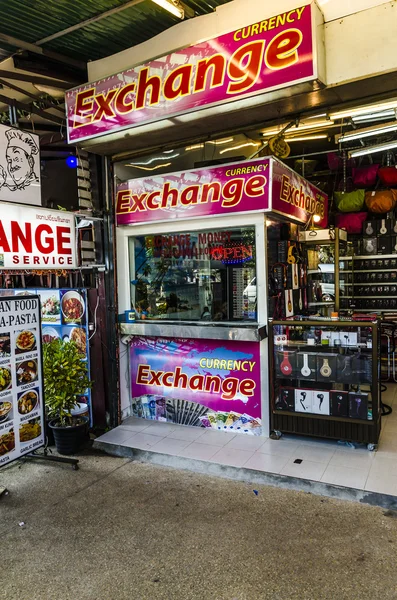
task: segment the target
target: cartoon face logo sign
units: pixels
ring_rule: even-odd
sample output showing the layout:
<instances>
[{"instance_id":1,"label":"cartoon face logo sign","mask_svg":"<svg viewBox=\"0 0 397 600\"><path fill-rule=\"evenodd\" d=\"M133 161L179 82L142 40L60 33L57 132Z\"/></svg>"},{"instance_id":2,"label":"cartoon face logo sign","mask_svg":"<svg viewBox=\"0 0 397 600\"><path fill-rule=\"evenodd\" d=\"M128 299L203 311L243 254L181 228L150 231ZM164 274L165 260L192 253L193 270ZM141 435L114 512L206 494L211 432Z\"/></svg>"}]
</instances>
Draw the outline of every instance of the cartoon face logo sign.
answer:
<instances>
[{"instance_id":1,"label":"cartoon face logo sign","mask_svg":"<svg viewBox=\"0 0 397 600\"><path fill-rule=\"evenodd\" d=\"M5 132L7 143L5 156L6 162L6 168L0 164L0 189L4 186L9 188L10 191L23 190L33 183L38 183L39 179L35 172L35 156L39 154L39 148L32 136L28 133L17 129L10 129Z\"/></svg>"}]
</instances>

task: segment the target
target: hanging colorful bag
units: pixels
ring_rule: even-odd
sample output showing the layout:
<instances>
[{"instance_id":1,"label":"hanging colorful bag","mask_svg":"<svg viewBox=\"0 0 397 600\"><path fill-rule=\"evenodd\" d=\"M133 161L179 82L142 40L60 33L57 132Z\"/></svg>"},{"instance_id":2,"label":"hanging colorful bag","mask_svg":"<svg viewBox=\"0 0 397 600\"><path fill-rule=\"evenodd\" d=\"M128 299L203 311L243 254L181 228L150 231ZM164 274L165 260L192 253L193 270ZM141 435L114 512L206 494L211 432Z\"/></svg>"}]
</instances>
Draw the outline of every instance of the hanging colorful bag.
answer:
<instances>
[{"instance_id":1,"label":"hanging colorful bag","mask_svg":"<svg viewBox=\"0 0 397 600\"><path fill-rule=\"evenodd\" d=\"M327 153L327 160L328 166L331 171L336 171L340 170L340 172L343 168L343 157L338 154L335 152L331 152ZM349 169L353 167L354 165L354 159L348 159L346 162L346 168Z\"/></svg>"},{"instance_id":2,"label":"hanging colorful bag","mask_svg":"<svg viewBox=\"0 0 397 600\"><path fill-rule=\"evenodd\" d=\"M373 186L376 182L377 175L379 168L379 164L371 164L369 165L361 166L353 168L352 171L353 181L355 186L360 188Z\"/></svg>"},{"instance_id":3,"label":"hanging colorful bag","mask_svg":"<svg viewBox=\"0 0 397 600\"><path fill-rule=\"evenodd\" d=\"M334 195L335 203L338 211L344 213L359 212L363 209L365 197L365 189L359 189L351 192L343 193L345 192L335 192Z\"/></svg>"},{"instance_id":4,"label":"hanging colorful bag","mask_svg":"<svg viewBox=\"0 0 397 600\"><path fill-rule=\"evenodd\" d=\"M378 172L378 176L383 185L387 187L397 187L397 166L386 166L380 168Z\"/></svg>"},{"instance_id":5,"label":"hanging colorful bag","mask_svg":"<svg viewBox=\"0 0 397 600\"><path fill-rule=\"evenodd\" d=\"M383 214L389 212L393 210L396 204L397 200L397 190L393 189L394 190L386 190L367 192L365 194L365 202L367 207L370 212Z\"/></svg>"},{"instance_id":6,"label":"hanging colorful bag","mask_svg":"<svg viewBox=\"0 0 397 600\"><path fill-rule=\"evenodd\" d=\"M350 234L360 234L362 231L363 224L368 216L368 212L357 212L353 213L337 214L336 217L335 224L337 228L344 229Z\"/></svg>"}]
</instances>

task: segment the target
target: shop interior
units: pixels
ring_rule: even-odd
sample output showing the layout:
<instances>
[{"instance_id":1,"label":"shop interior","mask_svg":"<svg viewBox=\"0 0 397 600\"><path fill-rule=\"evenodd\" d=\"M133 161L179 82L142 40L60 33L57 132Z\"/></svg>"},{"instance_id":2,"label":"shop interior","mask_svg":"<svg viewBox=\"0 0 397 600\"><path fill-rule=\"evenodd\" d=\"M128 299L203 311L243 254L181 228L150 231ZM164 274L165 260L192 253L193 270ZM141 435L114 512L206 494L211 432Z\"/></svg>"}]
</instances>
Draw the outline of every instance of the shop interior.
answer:
<instances>
[{"instance_id":1,"label":"shop interior","mask_svg":"<svg viewBox=\"0 0 397 600\"><path fill-rule=\"evenodd\" d=\"M369 478L375 450L390 459L397 457L397 423L393 409L396 387L395 345L397 322L397 230L393 187L397 187L396 151L397 147L397 99L387 99L383 101L313 112L217 137L200 138L178 147L162 146L145 155L119 155L115 167L115 182L216 165L271 155L278 157L329 196L328 230L317 229L315 214L304 227L276 219L266 219L270 376L271 439L264 441L270 459L264 462L272 472L300 475L290 459L304 450L310 467L305 476L320 480L333 464L349 469L347 473L361 482ZM181 321L238 321L255 322L257 318L257 261L250 227L231 229L227 246L240 248L237 258L226 259L217 253L217 240L206 240L209 250L206 256L197 255L199 233L175 232L156 240L155 236L137 236L130 241L131 291L138 319ZM356 451L354 459L343 455L353 447ZM168 257L155 248L171 247ZM252 466L258 458L252 455L245 466ZM178 256L172 254L175 244L179 247ZM358 465L356 474L350 473L354 465ZM255 448L251 442L241 448Z\"/></svg>"}]
</instances>

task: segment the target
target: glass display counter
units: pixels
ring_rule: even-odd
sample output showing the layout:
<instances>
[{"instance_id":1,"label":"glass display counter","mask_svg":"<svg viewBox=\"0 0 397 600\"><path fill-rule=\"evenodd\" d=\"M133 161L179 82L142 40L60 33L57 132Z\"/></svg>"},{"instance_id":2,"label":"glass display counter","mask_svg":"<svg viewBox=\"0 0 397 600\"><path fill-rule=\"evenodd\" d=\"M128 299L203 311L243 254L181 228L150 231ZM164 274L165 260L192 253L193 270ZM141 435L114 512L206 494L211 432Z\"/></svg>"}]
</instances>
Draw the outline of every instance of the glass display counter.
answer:
<instances>
[{"instance_id":1,"label":"glass display counter","mask_svg":"<svg viewBox=\"0 0 397 600\"><path fill-rule=\"evenodd\" d=\"M380 404L378 330L378 322L366 322L319 320L300 321L273 321L270 326L269 338L271 346L270 361L271 428L275 438L286 432L367 444L373 450L378 441L380 430Z\"/></svg>"}]
</instances>

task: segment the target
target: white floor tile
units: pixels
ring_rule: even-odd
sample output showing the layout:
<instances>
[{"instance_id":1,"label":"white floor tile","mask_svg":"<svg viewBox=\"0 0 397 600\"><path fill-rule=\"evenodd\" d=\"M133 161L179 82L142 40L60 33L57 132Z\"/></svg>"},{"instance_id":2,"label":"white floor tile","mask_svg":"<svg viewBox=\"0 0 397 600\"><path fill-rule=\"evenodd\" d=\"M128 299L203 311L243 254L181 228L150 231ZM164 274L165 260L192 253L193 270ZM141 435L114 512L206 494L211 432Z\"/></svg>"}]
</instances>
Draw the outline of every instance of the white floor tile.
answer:
<instances>
[{"instance_id":1,"label":"white floor tile","mask_svg":"<svg viewBox=\"0 0 397 600\"><path fill-rule=\"evenodd\" d=\"M387 430L390 425L393 429L396 427L397 423L397 410L394 410L390 415L383 417L382 418L381 422L381 426L383 430Z\"/></svg>"},{"instance_id":2,"label":"white floor tile","mask_svg":"<svg viewBox=\"0 0 397 600\"><path fill-rule=\"evenodd\" d=\"M217 463L227 465L238 467L242 467L249 459L253 454L253 452L244 450L239 450L225 447L218 450L218 451L210 460Z\"/></svg>"},{"instance_id":3,"label":"white floor tile","mask_svg":"<svg viewBox=\"0 0 397 600\"><path fill-rule=\"evenodd\" d=\"M334 454L336 450L331 447L326 447L324 448L317 445L304 444L299 446L294 452L292 456L296 459L297 458L314 462L328 464Z\"/></svg>"},{"instance_id":4,"label":"white floor tile","mask_svg":"<svg viewBox=\"0 0 397 600\"><path fill-rule=\"evenodd\" d=\"M192 442L182 450L179 454L181 456L198 460L204 460L209 461L219 450L219 446L207 444L201 444L196 442Z\"/></svg>"},{"instance_id":5,"label":"white floor tile","mask_svg":"<svg viewBox=\"0 0 397 600\"><path fill-rule=\"evenodd\" d=\"M202 436L205 430L200 427L194 427L180 426L171 432L166 437L170 438L189 441L191 442L197 439Z\"/></svg>"},{"instance_id":6,"label":"white floor tile","mask_svg":"<svg viewBox=\"0 0 397 600\"><path fill-rule=\"evenodd\" d=\"M121 445L133 448L144 449L150 449L163 438L161 438L158 436L137 432L139 433L134 434L126 440Z\"/></svg>"},{"instance_id":7,"label":"white floor tile","mask_svg":"<svg viewBox=\"0 0 397 600\"><path fill-rule=\"evenodd\" d=\"M133 421L127 423L127 421L123 421L121 425L120 426L121 428L130 430L132 432L140 432L147 428L148 427L148 423L145 419L145 421L137 422L137 420L136 419L134 423Z\"/></svg>"},{"instance_id":8,"label":"white floor tile","mask_svg":"<svg viewBox=\"0 0 397 600\"><path fill-rule=\"evenodd\" d=\"M190 443L190 441L177 439L173 439L168 437L160 440L155 445L151 447L151 451L164 453L165 454L175 455L179 455L183 449L187 447Z\"/></svg>"},{"instance_id":9,"label":"white floor tile","mask_svg":"<svg viewBox=\"0 0 397 600\"><path fill-rule=\"evenodd\" d=\"M389 428L385 428L381 430L381 439L382 441L397 445L397 429L393 429L395 428L389 426Z\"/></svg>"},{"instance_id":10,"label":"white floor tile","mask_svg":"<svg viewBox=\"0 0 397 600\"><path fill-rule=\"evenodd\" d=\"M370 452L366 449L337 449L331 459L329 465L332 466L336 466L345 467L353 469L366 469L369 473L369 471L375 458L376 452Z\"/></svg>"},{"instance_id":11,"label":"white floor tile","mask_svg":"<svg viewBox=\"0 0 397 600\"><path fill-rule=\"evenodd\" d=\"M272 473L279 473L281 471L288 461L288 457L284 456L279 456L268 454L264 454L259 452L255 452L248 460L244 465L244 468L248 468L262 471Z\"/></svg>"},{"instance_id":12,"label":"white floor tile","mask_svg":"<svg viewBox=\"0 0 397 600\"><path fill-rule=\"evenodd\" d=\"M251 436L243 434L238 434L224 447L245 450L250 450L255 451L259 449L266 442L266 438L259 436Z\"/></svg>"},{"instance_id":13,"label":"white floor tile","mask_svg":"<svg viewBox=\"0 0 397 600\"><path fill-rule=\"evenodd\" d=\"M299 447L299 443L280 440L275 440L267 439L265 442L257 451L262 453L267 454L278 456L288 457L292 456Z\"/></svg>"},{"instance_id":14,"label":"white floor tile","mask_svg":"<svg viewBox=\"0 0 397 600\"><path fill-rule=\"evenodd\" d=\"M396 476L397 478L397 455L393 456L385 456L378 452L377 452L371 466L370 475L378 475L385 476L389 475L393 477Z\"/></svg>"},{"instance_id":15,"label":"white floor tile","mask_svg":"<svg viewBox=\"0 0 397 600\"><path fill-rule=\"evenodd\" d=\"M157 422L152 422L151 425L149 421L148 427L145 429L145 433L148 433L149 435L153 435L161 437L166 437L170 433L175 430L179 427L183 427L176 424Z\"/></svg>"},{"instance_id":16,"label":"white floor tile","mask_svg":"<svg viewBox=\"0 0 397 600\"><path fill-rule=\"evenodd\" d=\"M128 429L117 427L109 431L103 435L98 438L97 437L98 441L102 442L118 444L122 444L127 439L134 435L134 433Z\"/></svg>"},{"instance_id":17,"label":"white floor tile","mask_svg":"<svg viewBox=\"0 0 397 600\"><path fill-rule=\"evenodd\" d=\"M321 482L337 485L358 489L364 489L365 484L368 476L369 469L358 469L332 465L330 463L321 478Z\"/></svg>"},{"instance_id":18,"label":"white floor tile","mask_svg":"<svg viewBox=\"0 0 397 600\"><path fill-rule=\"evenodd\" d=\"M365 486L365 490L370 491L386 494L393 495L397 495L397 477L392 477L387 475L375 474L377 473L372 474L370 473L366 482Z\"/></svg>"},{"instance_id":19,"label":"white floor tile","mask_svg":"<svg viewBox=\"0 0 397 600\"><path fill-rule=\"evenodd\" d=\"M241 434L236 434L208 429L204 431L203 435L198 438L198 443L208 444L217 446L222 447L228 444L235 435L243 435Z\"/></svg>"},{"instance_id":20,"label":"white floor tile","mask_svg":"<svg viewBox=\"0 0 397 600\"><path fill-rule=\"evenodd\" d=\"M280 474L295 477L317 481L320 481L323 474L326 468L326 464L322 463L318 463L306 460L299 464L293 462L295 460L290 458L285 466L281 469Z\"/></svg>"},{"instance_id":21,"label":"white floor tile","mask_svg":"<svg viewBox=\"0 0 397 600\"><path fill-rule=\"evenodd\" d=\"M142 425L146 427L151 424L153 423L153 421L133 416L130 416L123 420L122 424L123 426L127 426Z\"/></svg>"},{"instance_id":22,"label":"white floor tile","mask_svg":"<svg viewBox=\"0 0 397 600\"><path fill-rule=\"evenodd\" d=\"M392 459L397 460L397 451L395 445L391 445L384 443L385 444L380 443L378 447L378 449L376 453L376 456L380 458L388 458Z\"/></svg>"}]
</instances>

